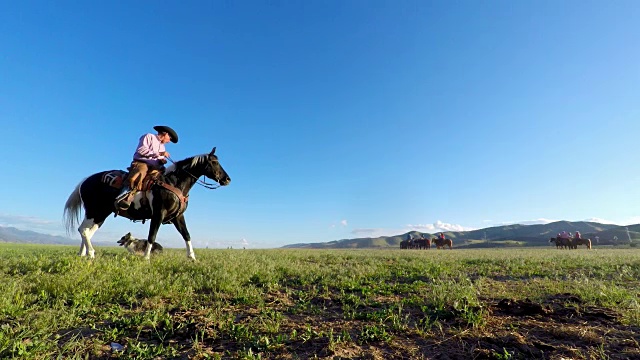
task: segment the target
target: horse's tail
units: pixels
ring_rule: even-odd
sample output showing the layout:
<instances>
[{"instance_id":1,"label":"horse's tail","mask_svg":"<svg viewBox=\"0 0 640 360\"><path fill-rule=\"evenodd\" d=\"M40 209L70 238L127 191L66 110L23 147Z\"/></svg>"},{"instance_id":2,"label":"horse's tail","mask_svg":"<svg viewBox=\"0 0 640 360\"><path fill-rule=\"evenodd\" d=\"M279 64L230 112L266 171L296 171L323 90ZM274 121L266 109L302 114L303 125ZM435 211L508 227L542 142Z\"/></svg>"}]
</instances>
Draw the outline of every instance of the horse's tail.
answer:
<instances>
[{"instance_id":1,"label":"horse's tail","mask_svg":"<svg viewBox=\"0 0 640 360\"><path fill-rule=\"evenodd\" d=\"M82 203L83 203L80 192L80 188L85 179L78 184L70 195L65 204L63 217L66 230L68 235L71 233L72 229L76 227L79 223L79 219Z\"/></svg>"}]
</instances>

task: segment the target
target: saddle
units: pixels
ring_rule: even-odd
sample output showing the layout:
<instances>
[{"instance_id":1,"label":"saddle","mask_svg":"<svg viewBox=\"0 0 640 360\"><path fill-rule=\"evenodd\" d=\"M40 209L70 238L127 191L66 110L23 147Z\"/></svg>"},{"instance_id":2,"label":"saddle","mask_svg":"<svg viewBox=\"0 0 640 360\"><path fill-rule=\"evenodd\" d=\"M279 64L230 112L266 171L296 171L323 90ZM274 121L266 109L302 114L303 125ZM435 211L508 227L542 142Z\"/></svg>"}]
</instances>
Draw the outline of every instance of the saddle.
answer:
<instances>
[{"instance_id":1,"label":"saddle","mask_svg":"<svg viewBox=\"0 0 640 360\"><path fill-rule=\"evenodd\" d=\"M101 180L103 183L119 190L121 190L129 180L130 172L125 171L121 170L114 170L103 174ZM146 191L150 190L151 186L156 182L161 172L157 170L150 170L142 180L138 180L135 182L135 186L134 190L141 191Z\"/></svg>"}]
</instances>

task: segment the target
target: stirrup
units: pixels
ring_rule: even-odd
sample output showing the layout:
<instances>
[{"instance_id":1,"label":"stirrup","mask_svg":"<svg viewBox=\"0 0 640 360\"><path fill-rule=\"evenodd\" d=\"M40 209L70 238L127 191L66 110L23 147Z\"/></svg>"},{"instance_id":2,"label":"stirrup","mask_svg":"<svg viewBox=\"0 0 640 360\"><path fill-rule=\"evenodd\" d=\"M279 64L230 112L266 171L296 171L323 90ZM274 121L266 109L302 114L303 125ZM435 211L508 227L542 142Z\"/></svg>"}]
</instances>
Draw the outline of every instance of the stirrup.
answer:
<instances>
[{"instance_id":1,"label":"stirrup","mask_svg":"<svg viewBox=\"0 0 640 360\"><path fill-rule=\"evenodd\" d=\"M131 206L131 203L123 200L122 200L115 203L117 209L120 210L124 211L128 210Z\"/></svg>"},{"instance_id":2,"label":"stirrup","mask_svg":"<svg viewBox=\"0 0 640 360\"><path fill-rule=\"evenodd\" d=\"M133 190L126 190L128 191L124 191L119 195L117 196L114 202L114 207L115 205L116 210L120 210L125 211L129 209L133 200L134 192Z\"/></svg>"},{"instance_id":3,"label":"stirrup","mask_svg":"<svg viewBox=\"0 0 640 360\"><path fill-rule=\"evenodd\" d=\"M133 190L127 189L126 188L115 198L115 202L117 203L127 198L127 196L129 196L132 191Z\"/></svg>"}]
</instances>

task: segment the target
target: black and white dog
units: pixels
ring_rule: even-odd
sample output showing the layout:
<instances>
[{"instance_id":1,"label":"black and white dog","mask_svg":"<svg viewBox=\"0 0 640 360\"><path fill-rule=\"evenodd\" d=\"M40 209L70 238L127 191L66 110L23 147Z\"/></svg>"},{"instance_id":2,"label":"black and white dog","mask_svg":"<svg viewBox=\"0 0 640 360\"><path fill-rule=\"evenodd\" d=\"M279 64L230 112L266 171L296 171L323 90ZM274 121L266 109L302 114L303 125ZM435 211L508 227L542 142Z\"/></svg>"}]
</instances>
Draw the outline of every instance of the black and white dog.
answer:
<instances>
[{"instance_id":1,"label":"black and white dog","mask_svg":"<svg viewBox=\"0 0 640 360\"><path fill-rule=\"evenodd\" d=\"M121 238L118 242L119 245L124 247L132 254L140 256L144 255L147 245L147 239L138 239L134 238L130 232ZM163 252L163 247L157 242L153 244L151 252L153 254L157 254Z\"/></svg>"}]
</instances>

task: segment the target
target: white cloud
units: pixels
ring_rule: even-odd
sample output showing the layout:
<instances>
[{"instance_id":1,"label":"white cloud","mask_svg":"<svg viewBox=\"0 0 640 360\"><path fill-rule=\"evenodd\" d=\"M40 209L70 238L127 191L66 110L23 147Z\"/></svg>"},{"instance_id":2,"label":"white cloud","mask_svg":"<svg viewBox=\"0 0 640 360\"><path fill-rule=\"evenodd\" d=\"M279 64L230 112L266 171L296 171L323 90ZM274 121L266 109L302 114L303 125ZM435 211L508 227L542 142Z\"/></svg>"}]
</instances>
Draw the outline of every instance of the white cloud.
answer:
<instances>
[{"instance_id":1,"label":"white cloud","mask_svg":"<svg viewBox=\"0 0 640 360\"><path fill-rule=\"evenodd\" d=\"M334 223L329 226L329 227L333 229L334 228L338 227L338 226L342 227L346 227L348 225L348 221L345 219L343 219L337 224Z\"/></svg>"},{"instance_id":2,"label":"white cloud","mask_svg":"<svg viewBox=\"0 0 640 360\"><path fill-rule=\"evenodd\" d=\"M600 218L592 217L594 218L589 218L584 220L584 221L589 222L595 222L603 224L615 224L615 222L608 220Z\"/></svg>"},{"instance_id":3,"label":"white cloud","mask_svg":"<svg viewBox=\"0 0 640 360\"><path fill-rule=\"evenodd\" d=\"M351 233L358 236L375 238L376 237L401 235L410 231L418 231L431 233L453 231L468 231L475 230L475 228L467 227L461 225L446 223L441 221L437 221L432 224L421 224L415 225L409 224L402 228L393 229L385 228L358 228L351 231Z\"/></svg>"},{"instance_id":4,"label":"white cloud","mask_svg":"<svg viewBox=\"0 0 640 360\"><path fill-rule=\"evenodd\" d=\"M530 220L514 221L508 221L499 223L499 225L512 225L516 224L525 225L529 225L546 224L554 222L559 220L548 219L544 218L539 218L537 219Z\"/></svg>"},{"instance_id":5,"label":"white cloud","mask_svg":"<svg viewBox=\"0 0 640 360\"><path fill-rule=\"evenodd\" d=\"M601 223L602 224L608 224L619 225L623 226L630 225L640 224L640 216L633 216L625 219L621 220L614 221L601 218L594 217L586 219L584 221Z\"/></svg>"},{"instance_id":6,"label":"white cloud","mask_svg":"<svg viewBox=\"0 0 640 360\"><path fill-rule=\"evenodd\" d=\"M475 230L475 228L467 227L457 224L446 223L439 220L432 224L418 224L416 225L410 224L406 226L411 230L429 232L454 231L466 231Z\"/></svg>"}]
</instances>

